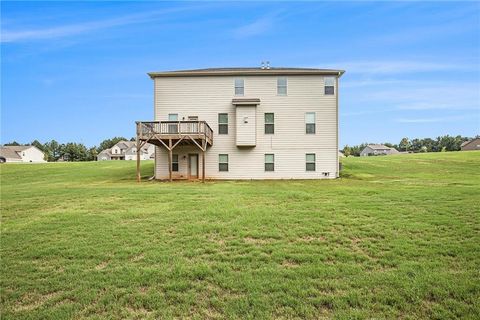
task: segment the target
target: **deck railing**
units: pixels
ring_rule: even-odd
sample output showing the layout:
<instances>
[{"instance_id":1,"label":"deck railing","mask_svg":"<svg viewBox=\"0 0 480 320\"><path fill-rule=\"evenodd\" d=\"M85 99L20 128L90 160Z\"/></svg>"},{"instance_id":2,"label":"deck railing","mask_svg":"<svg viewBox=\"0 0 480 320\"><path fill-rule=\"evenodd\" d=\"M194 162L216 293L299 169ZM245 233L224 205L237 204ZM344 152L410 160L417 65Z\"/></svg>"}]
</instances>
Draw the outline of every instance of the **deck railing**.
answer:
<instances>
[{"instance_id":1,"label":"deck railing","mask_svg":"<svg viewBox=\"0 0 480 320\"><path fill-rule=\"evenodd\" d=\"M176 135L204 135L206 139L212 141L213 137L213 131L210 127L206 121L195 121L190 120L186 121L146 121L148 122L138 121L137 124L137 134L141 139L150 137L153 134L163 135L167 136Z\"/></svg>"}]
</instances>

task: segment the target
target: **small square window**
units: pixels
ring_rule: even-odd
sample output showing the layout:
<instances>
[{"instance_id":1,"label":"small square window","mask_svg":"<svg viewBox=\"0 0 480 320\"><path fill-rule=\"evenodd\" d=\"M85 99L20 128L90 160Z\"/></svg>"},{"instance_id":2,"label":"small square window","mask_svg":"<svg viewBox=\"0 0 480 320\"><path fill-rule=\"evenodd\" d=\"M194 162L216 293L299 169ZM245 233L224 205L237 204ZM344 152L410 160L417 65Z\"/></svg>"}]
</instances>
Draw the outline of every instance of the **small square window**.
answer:
<instances>
[{"instance_id":1,"label":"small square window","mask_svg":"<svg viewBox=\"0 0 480 320\"><path fill-rule=\"evenodd\" d=\"M334 89L335 83L335 78L333 77L325 77L324 80L324 91L325 95L334 95L335 91Z\"/></svg>"}]
</instances>

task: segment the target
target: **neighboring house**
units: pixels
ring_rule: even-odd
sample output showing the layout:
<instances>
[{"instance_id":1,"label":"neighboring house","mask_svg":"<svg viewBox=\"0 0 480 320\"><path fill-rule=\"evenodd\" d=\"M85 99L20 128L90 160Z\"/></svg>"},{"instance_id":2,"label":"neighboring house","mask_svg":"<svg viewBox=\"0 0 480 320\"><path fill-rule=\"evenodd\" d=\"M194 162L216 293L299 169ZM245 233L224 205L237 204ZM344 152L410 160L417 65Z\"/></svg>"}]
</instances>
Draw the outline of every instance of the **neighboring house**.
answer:
<instances>
[{"instance_id":1,"label":"neighboring house","mask_svg":"<svg viewBox=\"0 0 480 320\"><path fill-rule=\"evenodd\" d=\"M463 142L461 145L461 151L465 151L480 150L480 138L476 138L469 141Z\"/></svg>"},{"instance_id":2,"label":"neighboring house","mask_svg":"<svg viewBox=\"0 0 480 320\"><path fill-rule=\"evenodd\" d=\"M101 151L97 156L97 161L108 160L136 160L136 154L137 150L136 146L136 142L128 141L120 141L111 148ZM148 143L142 146L140 160L149 160L154 155L155 149L154 145Z\"/></svg>"},{"instance_id":3,"label":"neighboring house","mask_svg":"<svg viewBox=\"0 0 480 320\"><path fill-rule=\"evenodd\" d=\"M367 146L360 152L360 156L370 156L385 155L398 154L399 152L394 148L388 147L384 145L380 144L371 144Z\"/></svg>"},{"instance_id":4,"label":"neighboring house","mask_svg":"<svg viewBox=\"0 0 480 320\"><path fill-rule=\"evenodd\" d=\"M36 163L40 163L45 162L45 154L41 150L34 146L2 146L0 149L0 162L19 162Z\"/></svg>"},{"instance_id":5,"label":"neighboring house","mask_svg":"<svg viewBox=\"0 0 480 320\"><path fill-rule=\"evenodd\" d=\"M338 80L345 71L340 70L297 68L271 68L267 66L260 68L216 68L148 73L154 82L154 122L137 122L137 131L139 139L156 145L155 179L308 179L335 178L339 176L338 129Z\"/></svg>"}]
</instances>

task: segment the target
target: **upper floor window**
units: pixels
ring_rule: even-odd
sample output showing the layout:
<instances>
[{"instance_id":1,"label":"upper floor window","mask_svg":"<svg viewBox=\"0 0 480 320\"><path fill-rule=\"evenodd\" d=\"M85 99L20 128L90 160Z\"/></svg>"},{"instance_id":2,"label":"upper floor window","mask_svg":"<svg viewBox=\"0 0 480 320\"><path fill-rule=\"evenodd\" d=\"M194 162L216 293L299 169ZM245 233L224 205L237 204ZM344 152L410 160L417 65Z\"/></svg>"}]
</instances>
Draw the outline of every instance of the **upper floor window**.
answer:
<instances>
[{"instance_id":1,"label":"upper floor window","mask_svg":"<svg viewBox=\"0 0 480 320\"><path fill-rule=\"evenodd\" d=\"M315 171L316 169L316 163L315 158L316 158L314 153L310 154L306 154L306 171Z\"/></svg>"},{"instance_id":2,"label":"upper floor window","mask_svg":"<svg viewBox=\"0 0 480 320\"><path fill-rule=\"evenodd\" d=\"M169 123L168 126L168 133L178 133L178 125L177 123L171 124L173 123ZM168 114L168 120L171 121L178 121L178 114Z\"/></svg>"},{"instance_id":3,"label":"upper floor window","mask_svg":"<svg viewBox=\"0 0 480 320\"><path fill-rule=\"evenodd\" d=\"M287 78L285 77L281 77L277 78L277 95L287 95Z\"/></svg>"},{"instance_id":4,"label":"upper floor window","mask_svg":"<svg viewBox=\"0 0 480 320\"><path fill-rule=\"evenodd\" d=\"M335 91L334 87L335 83L335 78L333 77L325 77L324 80L324 91L325 95L334 95Z\"/></svg>"},{"instance_id":5,"label":"upper floor window","mask_svg":"<svg viewBox=\"0 0 480 320\"><path fill-rule=\"evenodd\" d=\"M244 79L237 78L236 80L235 78L235 95L238 96L243 96L244 94Z\"/></svg>"},{"instance_id":6,"label":"upper floor window","mask_svg":"<svg viewBox=\"0 0 480 320\"><path fill-rule=\"evenodd\" d=\"M265 167L265 171L274 171L274 154L265 154L265 161L264 165Z\"/></svg>"},{"instance_id":7,"label":"upper floor window","mask_svg":"<svg viewBox=\"0 0 480 320\"><path fill-rule=\"evenodd\" d=\"M178 158L179 160L178 154L173 154L172 157L172 171L177 172L179 171L179 163Z\"/></svg>"},{"instance_id":8,"label":"upper floor window","mask_svg":"<svg viewBox=\"0 0 480 320\"><path fill-rule=\"evenodd\" d=\"M274 134L274 113L266 113L264 114L265 124L265 134Z\"/></svg>"},{"instance_id":9,"label":"upper floor window","mask_svg":"<svg viewBox=\"0 0 480 320\"><path fill-rule=\"evenodd\" d=\"M218 116L218 133L221 134L228 134L228 113L219 113Z\"/></svg>"},{"instance_id":10,"label":"upper floor window","mask_svg":"<svg viewBox=\"0 0 480 320\"><path fill-rule=\"evenodd\" d=\"M219 171L228 171L228 154L219 154Z\"/></svg>"},{"instance_id":11,"label":"upper floor window","mask_svg":"<svg viewBox=\"0 0 480 320\"><path fill-rule=\"evenodd\" d=\"M306 133L309 134L315 134L316 130L315 125L316 121L315 120L315 112L306 112L305 115Z\"/></svg>"}]
</instances>

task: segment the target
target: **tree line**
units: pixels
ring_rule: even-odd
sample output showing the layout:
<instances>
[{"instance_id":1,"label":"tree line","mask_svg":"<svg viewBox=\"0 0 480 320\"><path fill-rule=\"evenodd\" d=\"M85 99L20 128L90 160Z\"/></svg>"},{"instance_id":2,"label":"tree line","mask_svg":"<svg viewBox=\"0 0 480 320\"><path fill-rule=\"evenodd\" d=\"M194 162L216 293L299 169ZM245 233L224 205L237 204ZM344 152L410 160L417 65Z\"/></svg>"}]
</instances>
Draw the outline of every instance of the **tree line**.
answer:
<instances>
[{"instance_id":1,"label":"tree line","mask_svg":"<svg viewBox=\"0 0 480 320\"><path fill-rule=\"evenodd\" d=\"M37 139L26 145L32 145L38 148L45 153L45 160L54 162L59 160L66 161L94 161L99 152L112 147L121 140L129 140L124 137L114 137L112 138L103 140L99 145L88 148L84 144L74 142L60 143L55 140L48 141L42 144ZM440 136L435 139L427 138L420 139L416 138L411 140L407 138L403 138L398 144L386 143L382 144L404 152L431 152L454 151L459 151L460 147L463 142L471 140L472 138L460 136L461 135L453 136L446 135ZM345 145L341 151L347 156L359 156L361 151L370 143L361 143L363 144L353 146ZM22 145L14 141L4 145ZM130 141L135 141L135 138L131 138Z\"/></svg>"},{"instance_id":2,"label":"tree line","mask_svg":"<svg viewBox=\"0 0 480 320\"><path fill-rule=\"evenodd\" d=\"M412 152L416 153L423 152L434 152L455 151L459 151L463 142L471 140L471 137L464 137L460 135L454 136L444 135L446 136L440 136L434 139L428 138L420 138L410 139L406 137L401 139L401 141L397 144L388 143L383 143L385 146L397 149L398 151L405 152ZM360 156L360 152L371 143L362 143L362 144L353 146L345 145L341 151L343 152L345 156Z\"/></svg>"},{"instance_id":3,"label":"tree line","mask_svg":"<svg viewBox=\"0 0 480 320\"><path fill-rule=\"evenodd\" d=\"M81 143L72 142L64 143L60 143L55 140L48 141L42 144L40 141L36 140L24 145L33 145L45 153L45 160L50 162L61 161L95 161L98 153L113 146L120 141L129 140L123 137L115 137L113 138L103 140L98 146L88 147ZM5 144L5 146L20 146L21 144L15 141ZM135 138L131 138L130 141L135 141Z\"/></svg>"}]
</instances>

